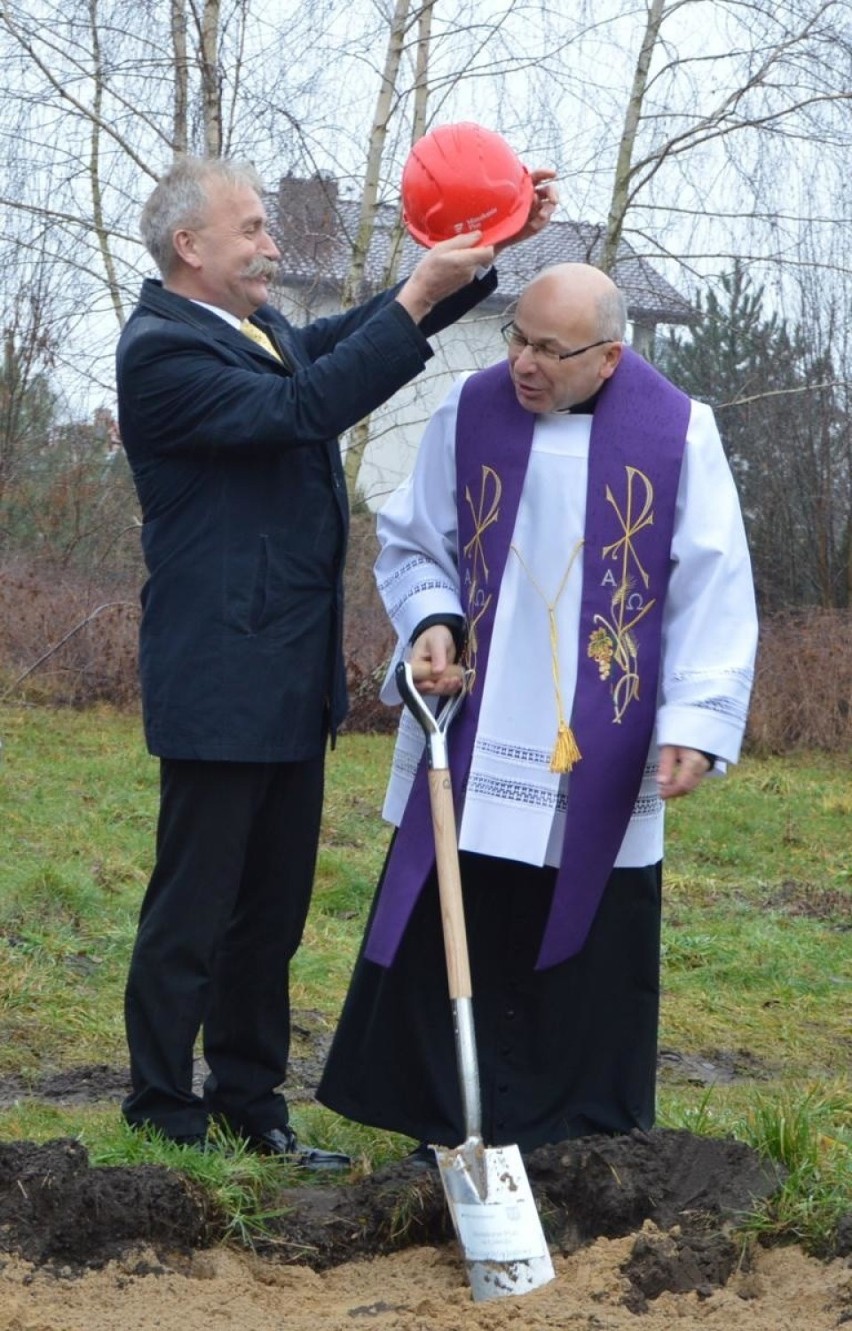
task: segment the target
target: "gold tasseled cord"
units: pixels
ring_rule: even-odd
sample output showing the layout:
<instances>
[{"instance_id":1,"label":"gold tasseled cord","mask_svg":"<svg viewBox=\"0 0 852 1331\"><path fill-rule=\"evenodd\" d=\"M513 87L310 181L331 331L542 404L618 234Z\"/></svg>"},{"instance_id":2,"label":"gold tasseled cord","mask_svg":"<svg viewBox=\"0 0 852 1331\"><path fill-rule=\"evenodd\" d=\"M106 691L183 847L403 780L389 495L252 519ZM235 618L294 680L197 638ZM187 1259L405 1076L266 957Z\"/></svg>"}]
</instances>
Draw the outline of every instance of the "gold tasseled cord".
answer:
<instances>
[{"instance_id":1,"label":"gold tasseled cord","mask_svg":"<svg viewBox=\"0 0 852 1331\"><path fill-rule=\"evenodd\" d=\"M584 542L580 539L574 546L555 598L549 602L527 566L520 552L514 544L510 547L517 557L531 584L546 606L548 616L552 666L558 723L555 744L551 755L550 770L556 773L570 772L576 762L581 761L582 755L573 732L565 716L560 677L556 608L577 557Z\"/></svg>"}]
</instances>

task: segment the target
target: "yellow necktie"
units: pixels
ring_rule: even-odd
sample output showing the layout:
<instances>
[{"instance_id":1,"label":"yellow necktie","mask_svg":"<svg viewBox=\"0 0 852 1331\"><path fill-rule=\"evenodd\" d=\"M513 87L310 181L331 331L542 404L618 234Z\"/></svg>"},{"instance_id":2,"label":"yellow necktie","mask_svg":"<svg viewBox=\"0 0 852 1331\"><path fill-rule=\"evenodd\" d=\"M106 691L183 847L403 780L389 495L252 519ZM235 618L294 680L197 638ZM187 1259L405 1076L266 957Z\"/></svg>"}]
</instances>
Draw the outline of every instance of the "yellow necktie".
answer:
<instances>
[{"instance_id":1,"label":"yellow necktie","mask_svg":"<svg viewBox=\"0 0 852 1331\"><path fill-rule=\"evenodd\" d=\"M244 319L240 325L240 331L258 345L278 360L283 363L281 356L267 335L258 327L248 319Z\"/></svg>"}]
</instances>

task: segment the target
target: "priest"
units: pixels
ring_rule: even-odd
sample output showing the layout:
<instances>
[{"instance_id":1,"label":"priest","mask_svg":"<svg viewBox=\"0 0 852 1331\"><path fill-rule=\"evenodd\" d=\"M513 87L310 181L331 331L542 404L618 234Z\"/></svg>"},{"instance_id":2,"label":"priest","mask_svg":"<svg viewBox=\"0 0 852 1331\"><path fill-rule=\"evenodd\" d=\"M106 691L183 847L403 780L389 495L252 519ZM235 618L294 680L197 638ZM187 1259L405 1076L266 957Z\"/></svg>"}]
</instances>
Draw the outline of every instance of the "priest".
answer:
<instances>
[{"instance_id":1,"label":"priest","mask_svg":"<svg viewBox=\"0 0 852 1331\"><path fill-rule=\"evenodd\" d=\"M625 344L626 302L609 276L586 264L561 264L542 271L525 289L504 332L508 359L456 383L428 425L412 473L379 516L378 585L400 643L382 695L393 704L395 659L410 655L422 692L436 701L458 689L462 663L470 691L447 740L457 814L485 1139L489 1145L516 1143L525 1150L567 1138L651 1128L655 1115L664 808L667 800L687 795L738 760L752 682L757 630L750 562L737 493L710 407L689 398ZM414 1138L414 1161L430 1163L430 1144L457 1145L465 1138L435 872L422 730L403 712L384 811L394 835L318 1096L346 1117Z\"/></svg>"}]
</instances>

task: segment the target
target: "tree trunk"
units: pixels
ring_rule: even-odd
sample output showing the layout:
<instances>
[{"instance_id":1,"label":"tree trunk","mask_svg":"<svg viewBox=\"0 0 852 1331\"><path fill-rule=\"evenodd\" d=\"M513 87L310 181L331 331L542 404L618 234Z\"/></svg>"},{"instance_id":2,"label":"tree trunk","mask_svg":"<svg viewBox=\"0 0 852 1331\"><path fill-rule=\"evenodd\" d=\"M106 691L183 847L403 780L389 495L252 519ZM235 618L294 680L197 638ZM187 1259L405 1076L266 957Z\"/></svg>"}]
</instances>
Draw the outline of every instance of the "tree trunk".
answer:
<instances>
[{"instance_id":1,"label":"tree trunk","mask_svg":"<svg viewBox=\"0 0 852 1331\"><path fill-rule=\"evenodd\" d=\"M368 253L373 234L378 203L380 170L386 140L392 101L395 92L411 0L397 0L388 38L384 68L371 129L365 178L362 193L358 228L353 247L350 265L342 295L343 308L353 308L361 298ZM347 492L351 503L355 503L357 496L357 480L369 436L369 417L354 427L349 433L344 464Z\"/></svg>"},{"instance_id":2,"label":"tree trunk","mask_svg":"<svg viewBox=\"0 0 852 1331\"><path fill-rule=\"evenodd\" d=\"M218 64L218 41L220 17L220 0L205 0L202 17L200 36L200 55L205 155L219 158L222 148L222 120L221 91Z\"/></svg>"},{"instance_id":3,"label":"tree trunk","mask_svg":"<svg viewBox=\"0 0 852 1331\"><path fill-rule=\"evenodd\" d=\"M188 148L188 71L187 44L187 25L185 0L171 0L171 28L174 80L173 122L172 139L174 155L185 154Z\"/></svg>"},{"instance_id":4,"label":"tree trunk","mask_svg":"<svg viewBox=\"0 0 852 1331\"><path fill-rule=\"evenodd\" d=\"M624 224L630 201L630 186L633 156L651 62L665 11L665 0L651 0L644 34L637 60L620 142L604 244L599 266L607 275L613 272Z\"/></svg>"},{"instance_id":5,"label":"tree trunk","mask_svg":"<svg viewBox=\"0 0 852 1331\"><path fill-rule=\"evenodd\" d=\"M92 223L104 266L110 299L120 329L124 328L125 320L117 274L110 243L110 228L104 216L102 188L100 173L100 126L102 122L104 79L103 74L98 23L98 0L89 0L89 15L94 83L93 114L90 120L89 178L92 201Z\"/></svg>"}]
</instances>

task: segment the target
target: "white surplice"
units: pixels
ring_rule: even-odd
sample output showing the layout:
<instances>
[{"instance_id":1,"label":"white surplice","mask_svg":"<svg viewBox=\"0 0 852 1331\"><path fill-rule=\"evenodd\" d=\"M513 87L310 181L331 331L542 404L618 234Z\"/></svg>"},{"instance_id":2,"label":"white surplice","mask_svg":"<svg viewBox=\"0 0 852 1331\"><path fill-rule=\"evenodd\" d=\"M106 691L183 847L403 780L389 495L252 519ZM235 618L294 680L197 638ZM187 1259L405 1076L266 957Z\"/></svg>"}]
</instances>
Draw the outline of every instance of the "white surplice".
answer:
<instances>
[{"instance_id":1,"label":"white surplice","mask_svg":"<svg viewBox=\"0 0 852 1331\"><path fill-rule=\"evenodd\" d=\"M583 537L591 415L558 413L537 415L530 459L496 611L488 667L459 834L460 848L535 864L558 864L570 776L549 771L558 719L547 603L555 603L559 676L565 716L569 717L577 676L578 626L582 586L582 552L575 554ZM716 772L738 759L753 676L757 626L749 556L737 494L710 407L693 401L679 486L672 549L672 571L663 616L663 645L655 734L635 808L616 861L616 867L644 866L662 859L664 807L656 788L657 744L679 744L717 755ZM392 669L419 624L430 615L465 615L459 591L456 554L455 428L462 379L456 383L425 429L413 473L390 498L377 518L381 551L375 567L379 590L400 641L382 692L384 702L399 702ZM398 825L424 743L421 729L406 711L402 714L383 815Z\"/></svg>"}]
</instances>

